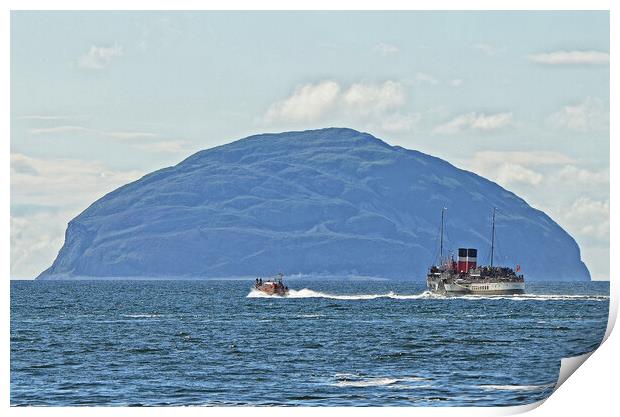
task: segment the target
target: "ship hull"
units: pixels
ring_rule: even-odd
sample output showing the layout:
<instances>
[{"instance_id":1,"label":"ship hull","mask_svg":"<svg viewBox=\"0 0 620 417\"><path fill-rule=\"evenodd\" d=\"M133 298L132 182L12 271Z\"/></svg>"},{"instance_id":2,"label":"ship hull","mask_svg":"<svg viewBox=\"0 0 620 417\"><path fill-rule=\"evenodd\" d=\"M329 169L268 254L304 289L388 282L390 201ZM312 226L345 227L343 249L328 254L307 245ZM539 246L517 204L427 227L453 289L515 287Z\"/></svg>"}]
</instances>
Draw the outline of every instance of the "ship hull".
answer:
<instances>
[{"instance_id":1,"label":"ship hull","mask_svg":"<svg viewBox=\"0 0 620 417\"><path fill-rule=\"evenodd\" d=\"M487 283L483 283L451 284L445 283L445 292L455 294L475 294L496 295L517 294L521 294L525 293L525 284L522 282L491 282Z\"/></svg>"},{"instance_id":2,"label":"ship hull","mask_svg":"<svg viewBox=\"0 0 620 417\"><path fill-rule=\"evenodd\" d=\"M288 289L281 285L277 285L272 282L268 282L261 285L258 285L253 288L263 293L268 295L287 296L289 291Z\"/></svg>"},{"instance_id":3,"label":"ship hull","mask_svg":"<svg viewBox=\"0 0 620 417\"><path fill-rule=\"evenodd\" d=\"M463 295L467 294L484 295L498 295L521 294L525 293L525 283L522 281L495 281L490 280L480 281L470 281L464 280L460 282L450 279L446 279L435 276L427 278L427 283L428 289L433 292L443 294L458 294Z\"/></svg>"}]
</instances>

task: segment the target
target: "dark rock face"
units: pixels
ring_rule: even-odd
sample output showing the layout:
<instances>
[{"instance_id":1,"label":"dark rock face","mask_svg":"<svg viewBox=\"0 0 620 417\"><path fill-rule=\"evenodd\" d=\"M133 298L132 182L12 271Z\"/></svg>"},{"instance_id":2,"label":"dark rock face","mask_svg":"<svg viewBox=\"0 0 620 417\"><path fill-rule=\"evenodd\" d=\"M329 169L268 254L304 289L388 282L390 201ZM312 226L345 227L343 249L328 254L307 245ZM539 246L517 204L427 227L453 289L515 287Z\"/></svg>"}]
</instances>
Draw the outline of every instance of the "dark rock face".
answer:
<instances>
[{"instance_id":1,"label":"dark rock face","mask_svg":"<svg viewBox=\"0 0 620 417\"><path fill-rule=\"evenodd\" d=\"M547 215L530 207L525 201L494 183L439 159L419 152L391 146L371 135L348 129L331 129L258 135L196 153L177 165L151 173L108 194L94 203L69 223L64 244L52 266L42 273L38 278L139 277L199 278L270 275L280 271L286 274L360 275L419 280L424 279L427 268L437 258L440 209L447 206L446 249L454 251L459 247L479 248L479 264L488 262L492 207L498 208L495 265L519 265L528 280L585 280L590 278L575 241Z\"/></svg>"}]
</instances>

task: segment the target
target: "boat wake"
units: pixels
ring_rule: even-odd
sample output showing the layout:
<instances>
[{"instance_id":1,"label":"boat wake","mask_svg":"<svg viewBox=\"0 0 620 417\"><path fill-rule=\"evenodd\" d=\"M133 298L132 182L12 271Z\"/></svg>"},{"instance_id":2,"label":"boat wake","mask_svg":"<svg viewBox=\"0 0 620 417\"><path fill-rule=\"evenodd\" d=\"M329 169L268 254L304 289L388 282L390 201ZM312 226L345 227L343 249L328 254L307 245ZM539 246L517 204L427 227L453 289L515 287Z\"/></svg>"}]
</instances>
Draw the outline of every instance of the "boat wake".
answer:
<instances>
[{"instance_id":1,"label":"boat wake","mask_svg":"<svg viewBox=\"0 0 620 417\"><path fill-rule=\"evenodd\" d=\"M484 390L489 390L512 391L540 391L544 390L553 389L556 385L556 383L548 383L550 384L532 385L479 385L478 387Z\"/></svg>"},{"instance_id":2,"label":"boat wake","mask_svg":"<svg viewBox=\"0 0 620 417\"><path fill-rule=\"evenodd\" d=\"M438 298L445 298L445 297L426 291L420 294L406 295L400 295L391 291L387 293L379 294L330 294L305 288L300 290L293 290L292 288L286 296L269 295L255 289L252 289L247 296L249 298L323 298L341 300L369 300L381 298L404 299Z\"/></svg>"},{"instance_id":3,"label":"boat wake","mask_svg":"<svg viewBox=\"0 0 620 417\"><path fill-rule=\"evenodd\" d=\"M353 374L336 374L335 376L336 382L330 385L341 387L366 387L389 386L396 388L414 388L426 388L434 386L428 383L429 379L418 377L397 377L393 378L387 377L363 377Z\"/></svg>"},{"instance_id":4,"label":"boat wake","mask_svg":"<svg viewBox=\"0 0 620 417\"><path fill-rule=\"evenodd\" d=\"M495 300L504 299L516 301L608 301L610 296L598 295L569 295L547 294L529 294L507 295L445 295L433 293L429 291L425 291L419 294L398 294L392 291L386 293L376 294L334 294L312 290L308 288L298 290L290 289L288 295L284 296L276 295L270 295L252 288L246 298L322 298L340 300L362 300L385 299L410 300L424 299L451 300L449 299L470 300Z\"/></svg>"},{"instance_id":5,"label":"boat wake","mask_svg":"<svg viewBox=\"0 0 620 417\"><path fill-rule=\"evenodd\" d=\"M609 296L601 295L572 295L550 294L525 294L505 295L465 295L450 297L451 298L455 298L469 300L491 300L504 299L518 301L609 301Z\"/></svg>"},{"instance_id":6,"label":"boat wake","mask_svg":"<svg viewBox=\"0 0 620 417\"><path fill-rule=\"evenodd\" d=\"M428 297L432 297L434 295L427 291L421 294L411 295L400 295L391 291L387 293L379 294L333 294L316 291L306 288L299 290L290 290L288 297L291 298L325 298L341 300L369 300L381 298L406 299L415 299Z\"/></svg>"}]
</instances>

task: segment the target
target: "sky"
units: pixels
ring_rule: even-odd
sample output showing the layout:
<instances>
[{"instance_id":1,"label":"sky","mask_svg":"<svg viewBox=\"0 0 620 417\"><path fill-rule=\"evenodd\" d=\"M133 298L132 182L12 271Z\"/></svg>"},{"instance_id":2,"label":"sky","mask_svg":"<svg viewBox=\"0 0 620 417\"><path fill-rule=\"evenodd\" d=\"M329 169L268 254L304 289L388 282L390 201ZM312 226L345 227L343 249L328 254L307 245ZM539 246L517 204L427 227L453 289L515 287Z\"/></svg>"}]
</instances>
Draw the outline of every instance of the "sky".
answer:
<instances>
[{"instance_id":1,"label":"sky","mask_svg":"<svg viewBox=\"0 0 620 417\"><path fill-rule=\"evenodd\" d=\"M257 133L312 129L331 126L348 127L371 133L389 143L424 152L491 179L547 213L576 239L593 279L609 280L609 12L417 12L110 12L11 12L11 278L32 278L51 265L63 242L66 223L104 194L151 171L180 162L192 153Z\"/></svg>"}]
</instances>

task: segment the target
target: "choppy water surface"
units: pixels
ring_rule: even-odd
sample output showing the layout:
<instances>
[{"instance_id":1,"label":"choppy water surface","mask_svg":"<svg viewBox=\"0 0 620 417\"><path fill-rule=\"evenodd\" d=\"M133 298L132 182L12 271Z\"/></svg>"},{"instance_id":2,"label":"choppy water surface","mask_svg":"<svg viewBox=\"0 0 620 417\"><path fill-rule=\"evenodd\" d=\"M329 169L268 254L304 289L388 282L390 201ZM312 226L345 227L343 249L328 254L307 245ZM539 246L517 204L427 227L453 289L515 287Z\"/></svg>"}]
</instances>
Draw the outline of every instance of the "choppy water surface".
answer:
<instances>
[{"instance_id":1,"label":"choppy water surface","mask_svg":"<svg viewBox=\"0 0 620 417\"><path fill-rule=\"evenodd\" d=\"M527 294L518 296L442 297L427 294L422 283L383 281L340 281L288 280L292 295L286 298L266 297L249 290L250 281L143 281L11 282L11 405L363 405L416 406L519 405L550 396L556 381L561 357L578 355L596 349L605 331L609 302L609 283L527 283Z\"/></svg>"}]
</instances>

